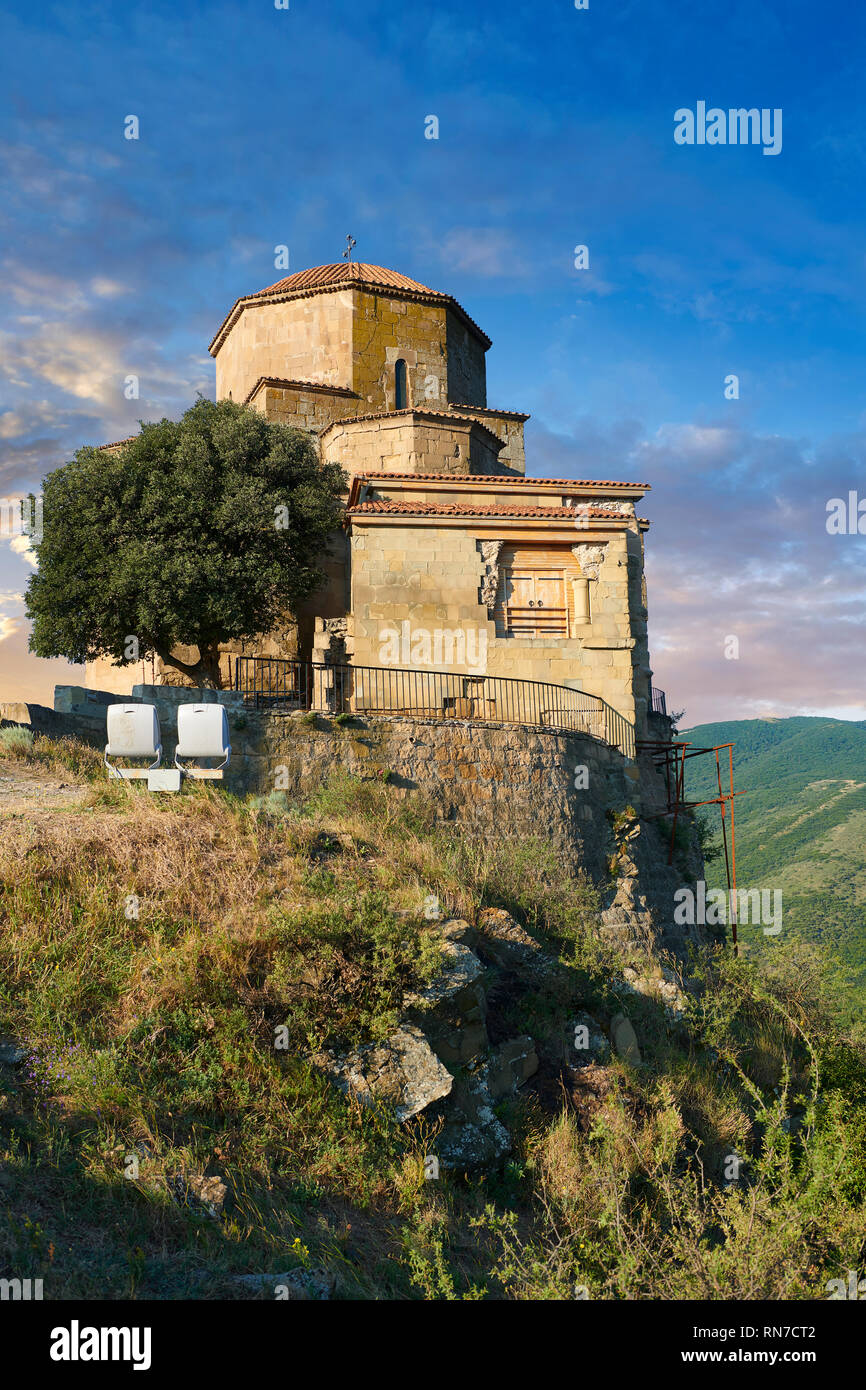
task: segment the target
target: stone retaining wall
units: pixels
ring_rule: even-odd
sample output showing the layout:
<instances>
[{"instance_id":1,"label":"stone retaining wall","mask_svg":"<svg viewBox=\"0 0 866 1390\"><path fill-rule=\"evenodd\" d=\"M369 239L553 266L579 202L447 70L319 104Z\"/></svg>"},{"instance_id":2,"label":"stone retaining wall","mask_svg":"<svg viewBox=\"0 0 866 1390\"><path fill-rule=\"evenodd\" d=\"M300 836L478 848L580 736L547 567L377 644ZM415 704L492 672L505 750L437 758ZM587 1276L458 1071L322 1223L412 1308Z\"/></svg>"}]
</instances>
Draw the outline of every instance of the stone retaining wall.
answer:
<instances>
[{"instance_id":1,"label":"stone retaining wall","mask_svg":"<svg viewBox=\"0 0 866 1390\"><path fill-rule=\"evenodd\" d=\"M364 780L382 779L405 793L421 791L438 806L442 819L489 839L542 837L562 851L595 882L602 895L601 932L652 948L657 944L679 953L702 933L673 922L674 890L702 875L703 865L694 829L687 817L680 818L689 845L668 865L664 786L647 753L635 763L588 735L453 719L341 716L309 712L258 712L245 707L242 696L232 691L194 691L173 687L140 685L129 698L154 703L159 711L165 766L174 764L178 705L188 701L223 703L227 710L232 756L223 785L238 795L284 791L290 800L305 800L339 771ZM78 733L101 746L105 740L105 707L117 697L76 687L57 687L55 712L36 706L0 706L0 721L27 724L36 732Z\"/></svg>"},{"instance_id":2,"label":"stone retaining wall","mask_svg":"<svg viewBox=\"0 0 866 1390\"><path fill-rule=\"evenodd\" d=\"M588 736L451 719L337 716L296 712L228 715L234 760L227 785L238 793L284 790L290 798L310 796L337 770L362 779L385 778L398 789L423 792L437 804L442 818L486 839L541 837L569 856L575 872L582 869L599 889L602 904L599 932L653 951L658 945L679 954L703 938L700 930L675 924L675 891L703 874L703 866L694 828L685 815L679 820L687 842L669 866L667 823L657 818L664 805L664 784L647 757L632 764L617 751Z\"/></svg>"},{"instance_id":3,"label":"stone retaining wall","mask_svg":"<svg viewBox=\"0 0 866 1390\"><path fill-rule=\"evenodd\" d=\"M396 788L425 791L439 806L444 820L459 821L485 835L512 836L543 835L562 848L573 851L591 871L600 873L611 830L606 812L640 803L639 772L616 752L588 736L483 724L464 720L353 716L345 721L326 715L248 713L232 730L233 749L241 755L229 784L241 791L287 790L290 795L314 792L337 769L362 778L386 777Z\"/></svg>"},{"instance_id":4,"label":"stone retaining wall","mask_svg":"<svg viewBox=\"0 0 866 1390\"><path fill-rule=\"evenodd\" d=\"M190 701L222 703L227 709L232 756L223 785L239 795L284 790L290 798L305 798L326 783L335 770L360 778L385 778L398 789L423 791L439 805L443 819L462 823L484 835L511 836L543 835L570 852L594 875L600 874L610 847L610 812L620 812L629 805L640 811L640 770L615 750L586 735L450 719L348 716L301 712L254 712L237 692L139 685L127 699L155 703L159 713L165 764L174 762L178 705ZM79 720L83 732L105 739L105 706L118 698L74 687L57 687L55 704L64 717L64 732L72 732L69 722Z\"/></svg>"}]
</instances>

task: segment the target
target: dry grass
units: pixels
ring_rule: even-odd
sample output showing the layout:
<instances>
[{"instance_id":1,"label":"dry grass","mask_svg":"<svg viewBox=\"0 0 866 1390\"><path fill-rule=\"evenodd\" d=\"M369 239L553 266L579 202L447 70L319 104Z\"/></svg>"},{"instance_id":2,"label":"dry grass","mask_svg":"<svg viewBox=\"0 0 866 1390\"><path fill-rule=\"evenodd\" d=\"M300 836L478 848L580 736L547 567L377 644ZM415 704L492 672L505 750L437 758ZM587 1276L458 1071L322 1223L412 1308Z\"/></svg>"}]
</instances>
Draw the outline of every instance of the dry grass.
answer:
<instances>
[{"instance_id":1,"label":"dry grass","mask_svg":"<svg viewBox=\"0 0 866 1390\"><path fill-rule=\"evenodd\" d=\"M79 738L69 737L56 739L40 735L34 736L30 730L17 726L0 727L0 758L19 762L24 765L57 774L65 774L82 783L104 777L103 755L97 748Z\"/></svg>"},{"instance_id":2,"label":"dry grass","mask_svg":"<svg viewBox=\"0 0 866 1390\"><path fill-rule=\"evenodd\" d=\"M530 1018L534 1037L554 1037L577 1007L610 1009L617 960L596 938L593 895L543 844L483 846L437 827L429 806L378 785L339 781L301 808L241 801L204 786L180 798L151 799L134 785L93 783L80 812L6 821L0 847L0 1030L32 1049L24 1075L2 1074L10 1101L0 1120L7 1225L0 1229L2 1274L48 1278L47 1296L238 1297L231 1273L323 1262L337 1273L339 1295L372 1298L571 1298L579 1285L598 1297L821 1297L821 1281L856 1259L866 1191L866 1084L861 1060L833 1035L821 1013L818 978L777 966L771 994L744 962L710 965L709 990L694 1002L688 1040L670 1035L651 1000L633 1001L646 1064L638 1073L615 1061L585 1093L527 1088L507 1112L516 1150L497 1170L475 1178L423 1179L423 1157L436 1143L423 1118L400 1129L384 1111L364 1110L340 1097L306 1062L311 1043L330 1035L359 1039L390 1028L401 993L436 969L424 902L436 895L443 912L473 918L481 905L507 906L558 950L565 984L503 1005L516 1036ZM220 1173L230 1190L220 1223L176 1202L174 1179L192 1173ZM734 1150L749 1158L746 1179L727 1192L719 1180L722 1158ZM292 1039L287 1054L273 1049L274 1026L286 1022ZM139 1179L123 1176L129 1154L140 1155ZM817 1049L825 1088L814 1105ZM799 1130L783 1124L813 1106Z\"/></svg>"}]
</instances>

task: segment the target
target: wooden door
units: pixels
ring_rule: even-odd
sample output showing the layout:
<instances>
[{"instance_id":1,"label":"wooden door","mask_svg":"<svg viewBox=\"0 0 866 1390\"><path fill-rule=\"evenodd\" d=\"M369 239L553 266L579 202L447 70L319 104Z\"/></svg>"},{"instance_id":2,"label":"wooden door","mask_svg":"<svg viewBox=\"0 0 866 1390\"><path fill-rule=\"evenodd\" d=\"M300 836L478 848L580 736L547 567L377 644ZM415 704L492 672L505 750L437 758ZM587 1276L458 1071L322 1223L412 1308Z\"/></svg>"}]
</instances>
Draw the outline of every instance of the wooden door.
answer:
<instances>
[{"instance_id":1,"label":"wooden door","mask_svg":"<svg viewBox=\"0 0 866 1390\"><path fill-rule=\"evenodd\" d=\"M505 577L504 594L507 631L511 634L535 636L535 591L534 572L514 569L507 572Z\"/></svg>"},{"instance_id":2,"label":"wooden door","mask_svg":"<svg viewBox=\"0 0 866 1390\"><path fill-rule=\"evenodd\" d=\"M535 637L550 635L561 635L567 632L567 614L564 575L563 571L516 569L506 572L503 597L506 629L509 635Z\"/></svg>"},{"instance_id":3,"label":"wooden door","mask_svg":"<svg viewBox=\"0 0 866 1390\"><path fill-rule=\"evenodd\" d=\"M535 575L535 598L536 636L553 635L562 635L567 633L567 615L564 576L562 571L538 571Z\"/></svg>"}]
</instances>

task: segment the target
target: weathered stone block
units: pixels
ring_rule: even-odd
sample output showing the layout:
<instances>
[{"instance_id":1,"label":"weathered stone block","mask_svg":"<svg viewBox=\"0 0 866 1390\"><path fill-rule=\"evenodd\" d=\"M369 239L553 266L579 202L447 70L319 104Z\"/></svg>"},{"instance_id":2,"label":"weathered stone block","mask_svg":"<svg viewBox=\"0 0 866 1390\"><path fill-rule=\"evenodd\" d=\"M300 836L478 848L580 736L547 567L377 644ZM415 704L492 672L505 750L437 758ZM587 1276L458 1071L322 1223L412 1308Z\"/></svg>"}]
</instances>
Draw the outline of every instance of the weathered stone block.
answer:
<instances>
[{"instance_id":1,"label":"weathered stone block","mask_svg":"<svg viewBox=\"0 0 866 1390\"><path fill-rule=\"evenodd\" d=\"M403 1024L384 1044L371 1043L345 1055L324 1052L317 1054L311 1059L341 1091L354 1093L363 1104L370 1105L379 1102L392 1106L398 1119L404 1121L451 1092L454 1079L434 1053L426 1039L416 1026Z\"/></svg>"}]
</instances>

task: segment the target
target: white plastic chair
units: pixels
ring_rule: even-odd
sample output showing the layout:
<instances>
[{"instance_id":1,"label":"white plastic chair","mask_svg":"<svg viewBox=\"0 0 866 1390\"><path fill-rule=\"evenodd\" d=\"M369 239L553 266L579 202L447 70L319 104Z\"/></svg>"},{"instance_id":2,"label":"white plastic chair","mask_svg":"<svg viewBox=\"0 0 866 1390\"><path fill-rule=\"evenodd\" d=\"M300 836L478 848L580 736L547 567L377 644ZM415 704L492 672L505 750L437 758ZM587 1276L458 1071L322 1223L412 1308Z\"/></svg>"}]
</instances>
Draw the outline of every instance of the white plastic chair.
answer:
<instances>
[{"instance_id":1,"label":"white plastic chair","mask_svg":"<svg viewBox=\"0 0 866 1390\"><path fill-rule=\"evenodd\" d=\"M186 775L196 778L221 779L231 755L227 715L224 706L216 703L186 704L178 707L178 742L175 757L175 765ZM218 768L206 768L185 766L181 760L222 759Z\"/></svg>"},{"instance_id":2,"label":"white plastic chair","mask_svg":"<svg viewBox=\"0 0 866 1390\"><path fill-rule=\"evenodd\" d=\"M117 703L108 706L106 719L108 741L105 748L104 761L110 777L129 779L147 779L148 773L159 766L162 756L162 748L158 713L155 705L142 703L130 704ZM145 768L117 768L109 761L110 757L152 759L150 766Z\"/></svg>"}]
</instances>

